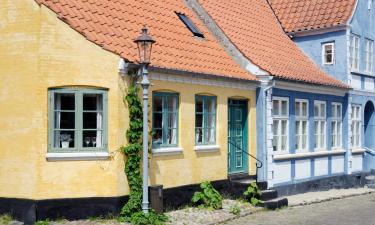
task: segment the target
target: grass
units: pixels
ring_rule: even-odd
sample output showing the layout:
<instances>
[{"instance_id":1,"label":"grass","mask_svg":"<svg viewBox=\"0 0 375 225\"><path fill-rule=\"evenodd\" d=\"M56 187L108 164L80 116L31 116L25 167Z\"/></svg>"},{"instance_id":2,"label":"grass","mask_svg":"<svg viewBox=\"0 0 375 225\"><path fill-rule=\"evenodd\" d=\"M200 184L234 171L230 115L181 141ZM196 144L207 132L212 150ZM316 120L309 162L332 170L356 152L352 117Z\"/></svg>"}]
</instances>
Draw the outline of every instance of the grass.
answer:
<instances>
[{"instance_id":1,"label":"grass","mask_svg":"<svg viewBox=\"0 0 375 225\"><path fill-rule=\"evenodd\" d=\"M2 215L0 215L0 224L5 225L11 224L10 223L13 219L10 215L6 214Z\"/></svg>"}]
</instances>

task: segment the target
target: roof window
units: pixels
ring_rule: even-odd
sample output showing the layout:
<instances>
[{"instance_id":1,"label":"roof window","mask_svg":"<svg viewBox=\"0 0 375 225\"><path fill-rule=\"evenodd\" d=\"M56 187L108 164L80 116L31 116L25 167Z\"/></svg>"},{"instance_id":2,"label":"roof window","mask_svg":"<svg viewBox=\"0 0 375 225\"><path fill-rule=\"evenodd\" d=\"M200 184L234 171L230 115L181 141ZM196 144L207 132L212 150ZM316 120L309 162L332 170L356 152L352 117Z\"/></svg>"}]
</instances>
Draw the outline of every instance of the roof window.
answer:
<instances>
[{"instance_id":1,"label":"roof window","mask_svg":"<svg viewBox=\"0 0 375 225\"><path fill-rule=\"evenodd\" d=\"M176 13L180 19L185 25L193 34L195 36L199 37L204 38L204 36L203 34L190 19L191 18L189 18L184 14L180 13Z\"/></svg>"}]
</instances>

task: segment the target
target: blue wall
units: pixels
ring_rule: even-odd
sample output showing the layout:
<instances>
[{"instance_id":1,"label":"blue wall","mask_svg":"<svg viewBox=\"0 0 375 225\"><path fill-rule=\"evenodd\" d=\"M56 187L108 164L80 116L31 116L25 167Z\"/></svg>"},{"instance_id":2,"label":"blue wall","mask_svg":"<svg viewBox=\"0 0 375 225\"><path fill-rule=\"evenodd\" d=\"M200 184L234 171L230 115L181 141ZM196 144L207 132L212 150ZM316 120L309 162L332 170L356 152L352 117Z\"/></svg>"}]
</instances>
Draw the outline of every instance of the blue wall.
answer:
<instances>
[{"instance_id":1,"label":"blue wall","mask_svg":"<svg viewBox=\"0 0 375 225\"><path fill-rule=\"evenodd\" d=\"M301 37L296 37L292 39L304 52L307 55L322 69L329 74L344 82L348 82L347 69L347 60L346 35L346 31L345 30L317 35ZM322 65L322 44L329 42L335 42L335 63L332 65Z\"/></svg>"},{"instance_id":2,"label":"blue wall","mask_svg":"<svg viewBox=\"0 0 375 225\"><path fill-rule=\"evenodd\" d=\"M368 38L375 41L375 2L374 0L372 6L371 10L368 10L368 1L366 0L359 0L357 4L358 4L355 12L351 22L350 21L351 28L350 32L360 36L361 37L360 42L360 72L364 72L365 70L365 38ZM374 61L373 66L375 63L375 58L374 56Z\"/></svg>"}]
</instances>

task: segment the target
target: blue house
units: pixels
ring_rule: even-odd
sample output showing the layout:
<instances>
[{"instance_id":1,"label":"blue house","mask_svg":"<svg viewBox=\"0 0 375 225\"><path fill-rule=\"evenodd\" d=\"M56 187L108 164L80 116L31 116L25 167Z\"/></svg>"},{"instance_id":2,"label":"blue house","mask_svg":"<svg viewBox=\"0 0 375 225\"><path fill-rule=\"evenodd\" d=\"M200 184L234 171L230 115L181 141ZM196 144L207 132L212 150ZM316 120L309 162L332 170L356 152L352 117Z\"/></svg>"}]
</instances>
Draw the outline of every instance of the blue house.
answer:
<instances>
[{"instance_id":1,"label":"blue house","mask_svg":"<svg viewBox=\"0 0 375 225\"><path fill-rule=\"evenodd\" d=\"M283 31L270 6L266 0L252 1L232 1L228 2L209 0L189 0L190 6L198 13L212 33L216 35L222 44L237 62L261 80L261 86L257 91L257 123L248 126L257 126L257 157L263 166L258 165L257 177L258 181L266 181L268 186L278 190L280 194L288 194L296 184L302 187L310 181L340 176L344 177L348 172L348 136L346 131L349 125L348 102L348 95L349 87L322 70L308 57L297 46Z\"/></svg>"},{"instance_id":2,"label":"blue house","mask_svg":"<svg viewBox=\"0 0 375 225\"><path fill-rule=\"evenodd\" d=\"M374 155L375 151L375 120L374 116L375 94L374 44L375 36L375 0L369 0L319 1L303 1L299 4L293 4L293 0L272 0L271 4L285 31L290 37L321 69L352 87L349 95L348 116L348 141L347 145L349 149L347 157L348 163L348 174L375 169Z\"/></svg>"}]
</instances>

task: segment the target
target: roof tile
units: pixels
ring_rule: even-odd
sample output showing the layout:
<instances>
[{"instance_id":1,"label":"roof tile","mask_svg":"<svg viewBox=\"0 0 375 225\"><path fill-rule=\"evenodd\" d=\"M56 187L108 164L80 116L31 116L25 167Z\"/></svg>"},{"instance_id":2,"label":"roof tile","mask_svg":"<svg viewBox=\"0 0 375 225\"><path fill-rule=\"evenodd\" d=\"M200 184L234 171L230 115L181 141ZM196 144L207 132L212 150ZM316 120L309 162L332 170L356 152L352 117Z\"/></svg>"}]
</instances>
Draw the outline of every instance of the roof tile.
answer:
<instances>
[{"instance_id":1,"label":"roof tile","mask_svg":"<svg viewBox=\"0 0 375 225\"><path fill-rule=\"evenodd\" d=\"M335 26L347 23L354 9L357 0L269 0L270 3L276 15L279 19L286 33L289 33L307 30L312 30ZM305 15L299 13L303 11L309 12ZM291 10L284 10L289 9Z\"/></svg>"},{"instance_id":2,"label":"roof tile","mask_svg":"<svg viewBox=\"0 0 375 225\"><path fill-rule=\"evenodd\" d=\"M248 80L256 80L256 77L243 69L231 58L217 41L187 7L182 0L82 0L78 1L70 0L34 0L49 8L57 14L57 16L88 39L107 50L119 55L127 60L131 62L136 62L138 58L137 47L133 40L140 35L140 31L144 23L147 24L150 32L157 42L153 48L152 66L163 68L174 69L180 70ZM187 15L205 35L205 39L195 38L192 34L179 19L175 11L181 12Z\"/></svg>"},{"instance_id":3,"label":"roof tile","mask_svg":"<svg viewBox=\"0 0 375 225\"><path fill-rule=\"evenodd\" d=\"M249 60L264 70L277 77L282 79L306 82L310 83L347 88L348 86L325 73L310 59L308 58L284 32L276 18L270 6L266 0L197 0L214 20L217 24L229 38ZM293 4L298 6L299 1L295 0Z\"/></svg>"}]
</instances>

